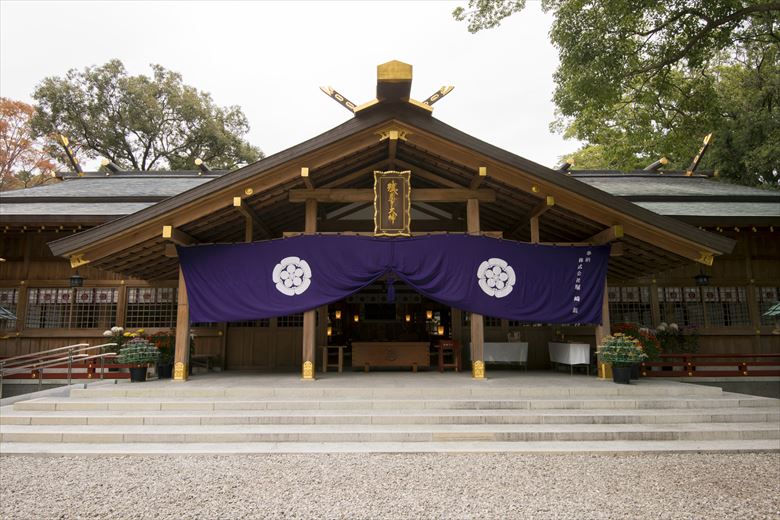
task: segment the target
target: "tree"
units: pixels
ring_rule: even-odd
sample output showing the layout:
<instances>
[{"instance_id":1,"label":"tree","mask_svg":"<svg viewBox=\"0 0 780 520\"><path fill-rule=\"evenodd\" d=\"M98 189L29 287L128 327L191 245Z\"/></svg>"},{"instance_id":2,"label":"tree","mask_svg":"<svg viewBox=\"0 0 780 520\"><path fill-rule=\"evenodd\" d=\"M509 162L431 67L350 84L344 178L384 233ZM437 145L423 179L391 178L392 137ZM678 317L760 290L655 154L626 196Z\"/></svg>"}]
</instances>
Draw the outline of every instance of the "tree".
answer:
<instances>
[{"instance_id":1,"label":"tree","mask_svg":"<svg viewBox=\"0 0 780 520\"><path fill-rule=\"evenodd\" d=\"M600 146L599 154L588 152L590 160L599 155L605 161L602 167L635 168L666 155L675 167L686 168L705 134L715 132L712 149L702 166L720 169L724 176L746 184L777 185L779 141L765 142L780 130L777 81L780 38L777 29L780 2L739 0L642 0L631 2L620 0L542 0L543 8L555 14L550 36L560 55L560 63L554 77L556 85L554 96L559 115L552 128L587 142L587 146ZM503 19L524 8L525 1L469 0L468 9L458 7L453 14L458 20L466 20L471 32L498 26ZM760 131L748 128L750 120L762 121Z\"/></svg>"},{"instance_id":2,"label":"tree","mask_svg":"<svg viewBox=\"0 0 780 520\"><path fill-rule=\"evenodd\" d=\"M88 67L82 71L70 70L64 78L48 77L36 87L33 97L37 102L37 113L32 124L39 133L64 133L72 140L82 144L84 153L91 158L104 157L125 168L136 170L192 169L195 159L199 158L215 169L231 169L241 164L252 162L262 157L260 150L243 140L250 127L245 116L238 106L217 107L209 95L183 83L181 75L152 64L153 77L143 75L129 76L120 60L113 60L99 67Z\"/></svg>"},{"instance_id":3,"label":"tree","mask_svg":"<svg viewBox=\"0 0 780 520\"><path fill-rule=\"evenodd\" d=\"M35 138L30 123L35 111L31 105L6 98L0 98L0 191L37 186L52 181L57 162L52 156L44 140Z\"/></svg>"}]
</instances>

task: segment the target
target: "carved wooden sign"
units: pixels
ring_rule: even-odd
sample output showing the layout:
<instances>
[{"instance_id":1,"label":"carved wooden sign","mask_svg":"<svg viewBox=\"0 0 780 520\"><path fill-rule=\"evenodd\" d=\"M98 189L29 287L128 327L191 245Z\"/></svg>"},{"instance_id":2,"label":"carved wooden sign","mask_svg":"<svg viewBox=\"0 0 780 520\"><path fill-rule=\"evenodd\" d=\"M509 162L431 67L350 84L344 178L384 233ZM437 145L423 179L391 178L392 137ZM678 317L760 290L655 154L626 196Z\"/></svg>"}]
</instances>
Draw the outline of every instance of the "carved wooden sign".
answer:
<instances>
[{"instance_id":1,"label":"carved wooden sign","mask_svg":"<svg viewBox=\"0 0 780 520\"><path fill-rule=\"evenodd\" d=\"M374 220L375 226L374 235L379 236L410 236L411 202L410 171L399 172L395 171L374 171Z\"/></svg>"}]
</instances>

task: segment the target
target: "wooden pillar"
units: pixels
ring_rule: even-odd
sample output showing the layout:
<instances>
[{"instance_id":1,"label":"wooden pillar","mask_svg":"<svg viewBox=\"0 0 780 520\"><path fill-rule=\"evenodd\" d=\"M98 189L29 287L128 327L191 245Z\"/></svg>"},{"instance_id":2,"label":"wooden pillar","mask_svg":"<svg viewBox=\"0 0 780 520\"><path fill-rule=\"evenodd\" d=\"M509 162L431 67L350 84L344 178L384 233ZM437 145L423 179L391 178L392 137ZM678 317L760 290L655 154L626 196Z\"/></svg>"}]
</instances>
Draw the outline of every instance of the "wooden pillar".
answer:
<instances>
[{"instance_id":1,"label":"wooden pillar","mask_svg":"<svg viewBox=\"0 0 780 520\"><path fill-rule=\"evenodd\" d=\"M540 243L539 228L539 217L532 217L530 220L530 227L531 243Z\"/></svg>"},{"instance_id":2,"label":"wooden pillar","mask_svg":"<svg viewBox=\"0 0 780 520\"><path fill-rule=\"evenodd\" d=\"M245 242L249 243L253 241L253 226L254 222L251 217L245 217Z\"/></svg>"},{"instance_id":3,"label":"wooden pillar","mask_svg":"<svg viewBox=\"0 0 780 520\"><path fill-rule=\"evenodd\" d=\"M28 293L29 289L25 281L20 281L20 284L17 290L16 325L17 339L26 327L28 300ZM19 352L16 353L18 356Z\"/></svg>"},{"instance_id":4,"label":"wooden pillar","mask_svg":"<svg viewBox=\"0 0 780 520\"><path fill-rule=\"evenodd\" d=\"M218 333L220 337L220 357L222 362L221 367L225 371L227 367L227 362L226 355L227 351L226 347L228 323L227 322L223 322L219 324L219 329Z\"/></svg>"},{"instance_id":5,"label":"wooden pillar","mask_svg":"<svg viewBox=\"0 0 780 520\"><path fill-rule=\"evenodd\" d=\"M189 311L188 300L183 272L180 266L179 270L178 287L178 298L177 313L176 334L174 364L174 381L186 381L189 375L190 331Z\"/></svg>"},{"instance_id":6,"label":"wooden pillar","mask_svg":"<svg viewBox=\"0 0 780 520\"><path fill-rule=\"evenodd\" d=\"M602 323L595 328L595 332L596 346L598 347L602 342L603 338L609 335L611 327L610 325L608 289L607 281L605 279L604 288L604 292L602 302ZM611 366L603 363L599 357L597 361L599 377L604 378L612 378Z\"/></svg>"},{"instance_id":7,"label":"wooden pillar","mask_svg":"<svg viewBox=\"0 0 780 520\"><path fill-rule=\"evenodd\" d=\"M302 376L303 380L315 380L316 340L316 310L313 309L305 312L303 317ZM304 234L315 234L317 227L317 201L314 199L307 199L305 205L305 223Z\"/></svg>"},{"instance_id":8,"label":"wooden pillar","mask_svg":"<svg viewBox=\"0 0 780 520\"><path fill-rule=\"evenodd\" d=\"M658 326L661 322L660 302L659 301L657 280L653 278L649 289L650 293L651 315L651 326L654 328Z\"/></svg>"},{"instance_id":9,"label":"wooden pillar","mask_svg":"<svg viewBox=\"0 0 780 520\"><path fill-rule=\"evenodd\" d=\"M471 347L470 351L472 364L472 374L473 378L482 380L486 379L484 360L484 322L482 314L471 313L470 318ZM468 199L467 204L467 230L469 234L479 234L480 230L479 207L479 201L476 199Z\"/></svg>"},{"instance_id":10,"label":"wooden pillar","mask_svg":"<svg viewBox=\"0 0 780 520\"><path fill-rule=\"evenodd\" d=\"M121 327L125 327L126 320L127 298L127 286L124 280L122 280L118 289L117 298L117 310L115 322L115 325ZM108 329L109 328L113 325L109 325Z\"/></svg>"},{"instance_id":11,"label":"wooden pillar","mask_svg":"<svg viewBox=\"0 0 780 520\"><path fill-rule=\"evenodd\" d=\"M751 255L753 241L751 235L747 235L745 241L745 257L746 277L748 282L745 295L747 299L748 313L751 325L755 333L753 340L753 351L757 353L762 353L761 346L761 314L760 310L758 289L755 284L752 262L752 253Z\"/></svg>"}]
</instances>

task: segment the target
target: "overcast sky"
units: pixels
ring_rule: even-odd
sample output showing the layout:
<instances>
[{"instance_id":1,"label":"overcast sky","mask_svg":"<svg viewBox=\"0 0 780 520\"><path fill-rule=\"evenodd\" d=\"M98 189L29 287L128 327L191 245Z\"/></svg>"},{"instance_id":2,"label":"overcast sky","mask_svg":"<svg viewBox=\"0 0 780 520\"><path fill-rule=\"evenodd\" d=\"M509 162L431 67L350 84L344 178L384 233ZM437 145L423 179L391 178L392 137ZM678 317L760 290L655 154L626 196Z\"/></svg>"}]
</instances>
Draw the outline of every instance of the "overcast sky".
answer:
<instances>
[{"instance_id":1,"label":"overcast sky","mask_svg":"<svg viewBox=\"0 0 780 520\"><path fill-rule=\"evenodd\" d=\"M150 74L149 63L157 63L181 73L186 83L210 93L219 105L240 105L252 126L247 138L269 156L346 121L351 114L320 92L318 86L332 86L358 105L375 97L376 65L396 58L414 66L412 97L421 101L443 85L455 85L455 90L436 104L433 116L474 136L548 166L556 165L559 157L577 149L579 144L548 131L554 116L552 75L557 65L557 54L547 38L552 17L542 13L538 2L529 1L527 9L505 21L500 28L473 35L451 17L452 10L463 2L214 2L202 1L158 2L0 2L0 96L30 102L34 86L45 76L62 75L69 69L101 64L113 58L121 59L131 74Z\"/></svg>"}]
</instances>

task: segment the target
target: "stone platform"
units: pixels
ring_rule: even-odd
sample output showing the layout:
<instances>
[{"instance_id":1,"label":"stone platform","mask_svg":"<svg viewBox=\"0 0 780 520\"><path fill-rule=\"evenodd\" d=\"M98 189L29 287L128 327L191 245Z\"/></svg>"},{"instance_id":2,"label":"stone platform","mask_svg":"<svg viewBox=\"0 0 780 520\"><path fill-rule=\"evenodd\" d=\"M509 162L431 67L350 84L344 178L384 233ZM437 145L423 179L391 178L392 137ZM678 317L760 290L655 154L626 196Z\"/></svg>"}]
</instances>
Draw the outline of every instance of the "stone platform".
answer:
<instances>
[{"instance_id":1,"label":"stone platform","mask_svg":"<svg viewBox=\"0 0 780 520\"><path fill-rule=\"evenodd\" d=\"M648 451L780 451L780 400L724 392L719 388L659 380L641 380L630 385L619 385L592 377L544 372L502 372L493 372L487 381L474 381L468 374L410 373L397 372L324 374L316 381L301 381L296 374L221 373L196 376L187 382L155 381L98 385L84 389L72 389L69 396L34 398L0 408L0 453L95 454L325 452L565 452L628 453Z\"/></svg>"}]
</instances>

